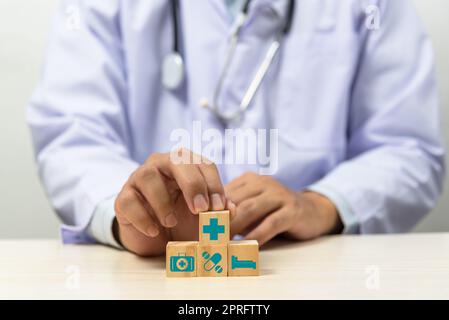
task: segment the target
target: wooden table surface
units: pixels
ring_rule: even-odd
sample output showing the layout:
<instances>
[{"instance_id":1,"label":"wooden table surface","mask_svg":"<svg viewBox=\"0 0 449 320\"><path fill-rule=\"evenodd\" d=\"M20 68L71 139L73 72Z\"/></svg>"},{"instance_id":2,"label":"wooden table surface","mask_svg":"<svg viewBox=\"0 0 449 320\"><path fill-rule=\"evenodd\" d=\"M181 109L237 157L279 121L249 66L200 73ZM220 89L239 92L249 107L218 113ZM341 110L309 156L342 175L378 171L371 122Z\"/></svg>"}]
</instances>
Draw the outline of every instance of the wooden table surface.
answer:
<instances>
[{"instance_id":1,"label":"wooden table surface","mask_svg":"<svg viewBox=\"0 0 449 320\"><path fill-rule=\"evenodd\" d=\"M275 242L261 252L261 277L221 278L165 278L165 258L142 259L129 253L95 245L87 246L64 246L57 240L0 240L0 299L22 298L57 299L231 299L353 299L439 298L449 299L449 234L411 234L405 235L349 236L328 237L307 243Z\"/></svg>"}]
</instances>

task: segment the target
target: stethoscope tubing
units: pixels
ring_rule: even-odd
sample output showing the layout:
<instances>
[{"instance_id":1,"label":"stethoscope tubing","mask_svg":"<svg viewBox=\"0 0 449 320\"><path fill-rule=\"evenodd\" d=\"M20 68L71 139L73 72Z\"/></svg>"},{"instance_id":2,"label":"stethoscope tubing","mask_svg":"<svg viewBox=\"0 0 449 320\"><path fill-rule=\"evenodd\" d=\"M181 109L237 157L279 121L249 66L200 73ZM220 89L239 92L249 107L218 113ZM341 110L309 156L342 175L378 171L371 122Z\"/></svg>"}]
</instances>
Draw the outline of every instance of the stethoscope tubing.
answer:
<instances>
[{"instance_id":1,"label":"stethoscope tubing","mask_svg":"<svg viewBox=\"0 0 449 320\"><path fill-rule=\"evenodd\" d=\"M253 79L247 89L237 110L229 114L223 114L218 106L218 101L222 91L224 83L230 68L235 52L241 30L247 18L250 4L252 0L246 0L241 11L237 17L234 29L231 37L229 50L216 87L213 96L212 105L206 102L203 106L213 113L216 118L222 123L226 125L235 120L241 119L241 117L249 107L262 83L281 45L282 40L291 30L295 8L295 0L289 0L286 22L282 30L270 46L264 58ZM179 30L180 26L179 19L179 0L171 0L171 10L173 25L173 53L170 55L182 60L178 64L181 68L185 67L180 50L180 37ZM181 78L178 83L167 86L172 89L178 85L182 82ZM184 71L179 69L179 74L183 76Z\"/></svg>"}]
</instances>

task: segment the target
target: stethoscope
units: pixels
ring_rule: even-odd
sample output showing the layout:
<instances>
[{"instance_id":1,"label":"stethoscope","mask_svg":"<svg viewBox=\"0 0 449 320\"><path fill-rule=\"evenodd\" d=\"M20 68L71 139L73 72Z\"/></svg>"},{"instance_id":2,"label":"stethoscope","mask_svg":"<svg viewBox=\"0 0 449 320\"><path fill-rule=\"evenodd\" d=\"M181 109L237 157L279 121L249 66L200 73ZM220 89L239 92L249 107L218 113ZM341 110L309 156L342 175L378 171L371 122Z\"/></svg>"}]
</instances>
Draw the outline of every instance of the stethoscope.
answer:
<instances>
[{"instance_id":1,"label":"stethoscope","mask_svg":"<svg viewBox=\"0 0 449 320\"><path fill-rule=\"evenodd\" d=\"M218 106L218 99L223 90L223 85L230 68L242 29L248 17L249 6L252 0L246 0L243 7L236 20L233 30L231 34L230 45L220 77L213 95L212 103L206 100L202 101L202 106L212 112L219 121L225 125L235 121L239 121L247 110L267 73L281 45L282 40L290 31L292 24L294 12L295 0L289 0L287 16L285 23L282 29L273 41L266 53L265 57L245 93L241 101L238 109L230 113L223 113ZM184 60L180 51L179 26L179 0L171 0L171 10L173 25L173 45L172 52L167 55L164 59L162 67L162 84L169 90L176 90L182 85L185 75Z\"/></svg>"}]
</instances>

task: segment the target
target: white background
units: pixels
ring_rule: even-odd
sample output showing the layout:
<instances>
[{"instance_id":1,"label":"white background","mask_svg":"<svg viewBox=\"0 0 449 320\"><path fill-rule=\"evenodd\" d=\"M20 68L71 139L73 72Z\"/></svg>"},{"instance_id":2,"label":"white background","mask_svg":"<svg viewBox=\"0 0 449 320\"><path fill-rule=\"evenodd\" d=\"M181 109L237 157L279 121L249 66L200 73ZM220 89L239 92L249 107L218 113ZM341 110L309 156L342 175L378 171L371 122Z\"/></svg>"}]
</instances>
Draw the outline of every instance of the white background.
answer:
<instances>
[{"instance_id":1,"label":"white background","mask_svg":"<svg viewBox=\"0 0 449 320\"><path fill-rule=\"evenodd\" d=\"M0 238L13 238L54 237L58 236L58 222L46 198L37 176L33 158L28 128L25 124L25 109L28 100L38 79L52 14L58 0L0 0ZM449 141L449 112L447 108L449 101L449 40L449 0L415 0L414 2L426 25L435 45L442 111L442 120L446 141ZM446 191L438 207L418 226L417 231L449 231L449 214L445 211L449 206L449 191Z\"/></svg>"}]
</instances>

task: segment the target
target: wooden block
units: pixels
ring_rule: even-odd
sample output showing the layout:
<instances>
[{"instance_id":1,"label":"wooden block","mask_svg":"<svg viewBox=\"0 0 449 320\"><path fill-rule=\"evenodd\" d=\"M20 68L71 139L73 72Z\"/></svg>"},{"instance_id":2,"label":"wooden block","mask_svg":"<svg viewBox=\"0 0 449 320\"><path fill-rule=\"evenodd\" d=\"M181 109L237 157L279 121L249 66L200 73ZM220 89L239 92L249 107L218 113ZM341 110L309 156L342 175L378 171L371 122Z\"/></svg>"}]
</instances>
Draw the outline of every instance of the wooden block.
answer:
<instances>
[{"instance_id":1,"label":"wooden block","mask_svg":"<svg viewBox=\"0 0 449 320\"><path fill-rule=\"evenodd\" d=\"M230 233L229 228L230 222L230 214L228 210L223 211L214 211L204 212L199 214L199 241L201 245L226 245L229 241Z\"/></svg>"},{"instance_id":2,"label":"wooden block","mask_svg":"<svg viewBox=\"0 0 449 320\"><path fill-rule=\"evenodd\" d=\"M227 245L205 245L199 244L197 254L198 259L197 270L197 277L227 277Z\"/></svg>"},{"instance_id":3,"label":"wooden block","mask_svg":"<svg viewBox=\"0 0 449 320\"><path fill-rule=\"evenodd\" d=\"M166 248L166 277L196 277L197 275L196 264L197 266L197 257L198 241L188 241L184 242L168 242Z\"/></svg>"},{"instance_id":4,"label":"wooden block","mask_svg":"<svg viewBox=\"0 0 449 320\"><path fill-rule=\"evenodd\" d=\"M228 247L228 276L259 276L259 246L257 240L243 240L241 241L233 241L229 242Z\"/></svg>"}]
</instances>

